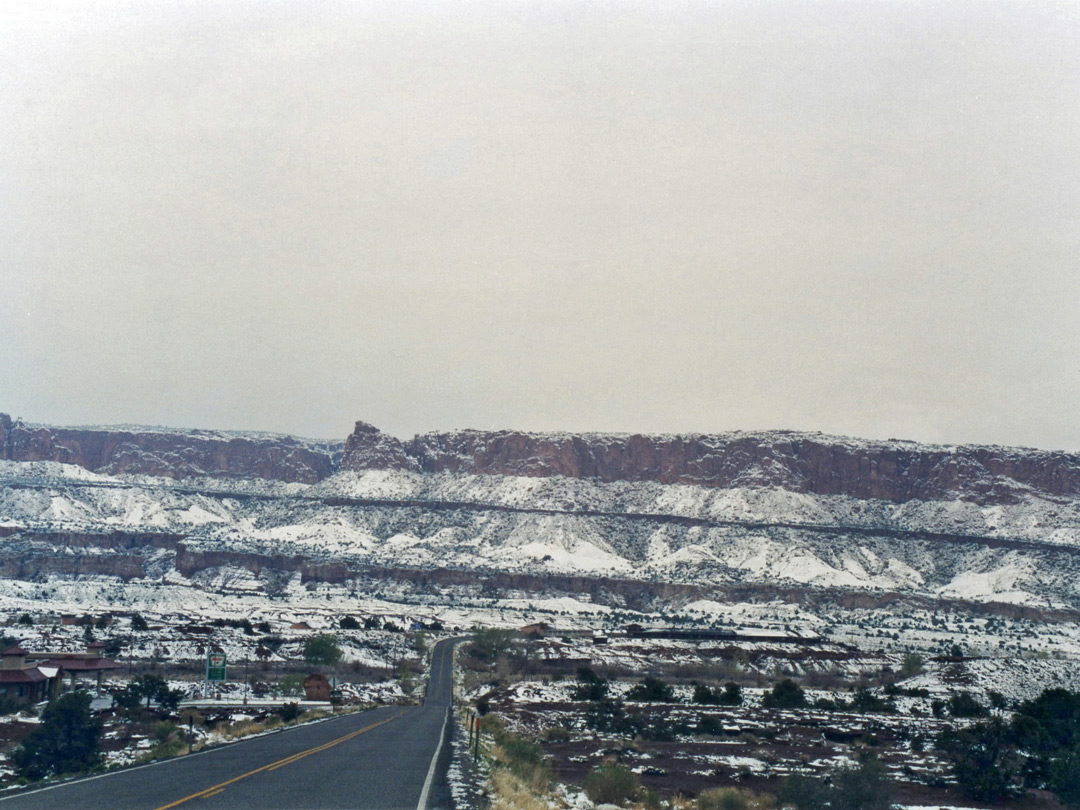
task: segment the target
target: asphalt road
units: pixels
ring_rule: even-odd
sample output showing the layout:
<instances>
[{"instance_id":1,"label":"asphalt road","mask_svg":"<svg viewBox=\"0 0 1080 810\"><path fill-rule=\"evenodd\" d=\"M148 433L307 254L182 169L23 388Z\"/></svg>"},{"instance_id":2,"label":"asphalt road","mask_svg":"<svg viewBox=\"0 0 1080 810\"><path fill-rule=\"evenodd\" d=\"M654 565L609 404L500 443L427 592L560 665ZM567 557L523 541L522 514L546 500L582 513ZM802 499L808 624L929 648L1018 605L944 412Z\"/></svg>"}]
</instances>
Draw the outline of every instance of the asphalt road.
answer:
<instances>
[{"instance_id":1,"label":"asphalt road","mask_svg":"<svg viewBox=\"0 0 1080 810\"><path fill-rule=\"evenodd\" d=\"M0 810L56 810L61 807L91 810L302 810L420 810L451 807L450 794L445 778L450 728L447 721L452 695L452 642L443 642L436 645L426 701L421 707L386 707L349 715L146 766L129 769L23 793L0 800Z\"/></svg>"}]
</instances>

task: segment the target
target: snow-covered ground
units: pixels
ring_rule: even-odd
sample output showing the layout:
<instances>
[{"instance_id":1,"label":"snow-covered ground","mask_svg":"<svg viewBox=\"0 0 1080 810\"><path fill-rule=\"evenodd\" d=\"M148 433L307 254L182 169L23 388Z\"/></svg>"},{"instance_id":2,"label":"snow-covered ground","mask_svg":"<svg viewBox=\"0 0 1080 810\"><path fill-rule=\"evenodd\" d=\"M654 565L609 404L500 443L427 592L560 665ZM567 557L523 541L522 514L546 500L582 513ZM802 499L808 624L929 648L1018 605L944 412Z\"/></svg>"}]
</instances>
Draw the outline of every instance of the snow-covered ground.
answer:
<instances>
[{"instance_id":1,"label":"snow-covered ground","mask_svg":"<svg viewBox=\"0 0 1080 810\"><path fill-rule=\"evenodd\" d=\"M52 462L0 462L0 527L53 532L169 532L184 536L187 549L338 560L353 565L563 574L719 584L758 583L913 593L928 597L1052 608L1080 605L1080 504L1070 500L1052 502L1031 496L987 508L963 501L899 503L747 487L726 489L680 485L504 476L430 475L393 471L344 472L313 485L203 478L178 481L144 476L107 476ZM194 584L238 590L266 590L267 580L251 571L228 569L205 572ZM141 550L145 565L158 576L171 577L170 552ZM933 532L957 535L959 539L926 539Z\"/></svg>"}]
</instances>

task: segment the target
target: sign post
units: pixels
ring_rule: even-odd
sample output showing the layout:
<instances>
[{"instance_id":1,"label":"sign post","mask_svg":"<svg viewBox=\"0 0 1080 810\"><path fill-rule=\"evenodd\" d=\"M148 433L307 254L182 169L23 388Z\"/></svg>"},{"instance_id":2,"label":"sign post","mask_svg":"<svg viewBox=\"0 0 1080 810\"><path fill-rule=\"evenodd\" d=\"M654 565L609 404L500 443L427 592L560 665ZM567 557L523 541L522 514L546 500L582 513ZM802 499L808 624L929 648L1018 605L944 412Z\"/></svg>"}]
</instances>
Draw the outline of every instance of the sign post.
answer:
<instances>
[{"instance_id":1,"label":"sign post","mask_svg":"<svg viewBox=\"0 0 1080 810\"><path fill-rule=\"evenodd\" d=\"M206 680L209 682L222 682L226 680L227 661L225 653L208 652L206 664Z\"/></svg>"}]
</instances>

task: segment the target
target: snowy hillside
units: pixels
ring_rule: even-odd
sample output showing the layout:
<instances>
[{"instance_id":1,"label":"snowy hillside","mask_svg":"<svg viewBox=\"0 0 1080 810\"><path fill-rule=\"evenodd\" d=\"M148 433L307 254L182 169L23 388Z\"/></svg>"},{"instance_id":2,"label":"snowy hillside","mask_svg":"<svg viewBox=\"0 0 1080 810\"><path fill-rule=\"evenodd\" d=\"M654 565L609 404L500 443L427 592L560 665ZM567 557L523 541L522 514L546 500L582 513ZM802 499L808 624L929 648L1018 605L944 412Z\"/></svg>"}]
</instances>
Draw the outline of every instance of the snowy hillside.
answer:
<instances>
[{"instance_id":1,"label":"snowy hillside","mask_svg":"<svg viewBox=\"0 0 1080 810\"><path fill-rule=\"evenodd\" d=\"M1080 503L1031 497L990 507L962 501L888 501L747 487L725 489L653 482L602 482L580 478L437 474L390 470L339 472L315 484L227 478L172 478L96 474L71 464L0 461L0 557L5 575L18 578L79 571L132 579L169 577L250 590L273 590L283 573L302 569L306 578L342 579L356 566L570 575L708 585L737 583L911 593L926 597L985 601L1054 608L1080 606ZM94 537L111 532L146 536L120 541ZM282 573L272 561L290 559Z\"/></svg>"}]
</instances>

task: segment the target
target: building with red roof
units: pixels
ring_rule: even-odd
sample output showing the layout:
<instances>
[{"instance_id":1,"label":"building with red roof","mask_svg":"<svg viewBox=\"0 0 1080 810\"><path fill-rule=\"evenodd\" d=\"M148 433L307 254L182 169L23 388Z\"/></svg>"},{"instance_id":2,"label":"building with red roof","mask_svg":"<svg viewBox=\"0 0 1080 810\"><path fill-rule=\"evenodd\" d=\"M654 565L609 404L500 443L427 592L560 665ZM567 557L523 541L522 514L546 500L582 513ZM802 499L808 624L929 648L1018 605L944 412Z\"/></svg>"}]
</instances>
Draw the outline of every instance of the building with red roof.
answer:
<instances>
[{"instance_id":1,"label":"building with red roof","mask_svg":"<svg viewBox=\"0 0 1080 810\"><path fill-rule=\"evenodd\" d=\"M99 643L91 643L85 652L29 652L16 645L0 653L0 695L28 702L38 702L55 696L60 690L64 674L69 675L71 688L75 688L80 679L91 676L95 681L96 689L100 695L103 677L106 672L122 669L122 665L102 656L103 646Z\"/></svg>"},{"instance_id":2,"label":"building with red roof","mask_svg":"<svg viewBox=\"0 0 1080 810\"><path fill-rule=\"evenodd\" d=\"M30 703L48 699L59 689L59 669L47 665L43 666L27 661L27 652L19 646L13 646L0 653L0 696Z\"/></svg>"}]
</instances>

